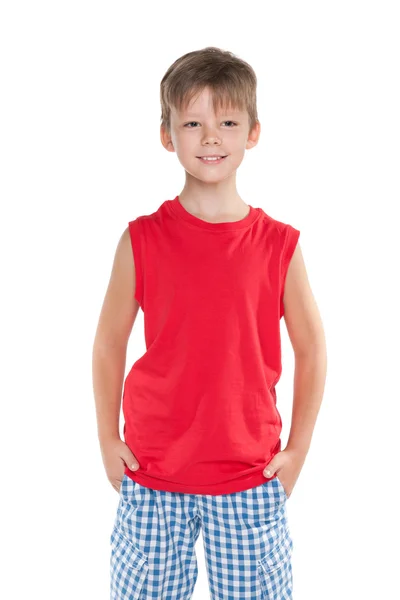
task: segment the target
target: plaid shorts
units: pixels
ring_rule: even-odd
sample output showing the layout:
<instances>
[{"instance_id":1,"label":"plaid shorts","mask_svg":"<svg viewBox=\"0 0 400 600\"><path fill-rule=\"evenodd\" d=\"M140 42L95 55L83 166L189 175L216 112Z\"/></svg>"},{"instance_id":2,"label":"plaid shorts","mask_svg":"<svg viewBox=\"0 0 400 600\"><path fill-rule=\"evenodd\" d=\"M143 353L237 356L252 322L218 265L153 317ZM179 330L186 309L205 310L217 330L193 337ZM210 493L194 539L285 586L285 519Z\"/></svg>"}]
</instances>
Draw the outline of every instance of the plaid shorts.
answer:
<instances>
[{"instance_id":1,"label":"plaid shorts","mask_svg":"<svg viewBox=\"0 0 400 600\"><path fill-rule=\"evenodd\" d=\"M280 480L275 477L256 487L236 493L217 495L190 494L155 490L142 486L124 474L119 496L117 513L110 538L111 551L110 564L110 600L189 600L192 596L198 573L195 545L201 527L210 595L211 600L292 600L293 579L291 562L293 543L288 527L286 505L288 498Z\"/></svg>"}]
</instances>

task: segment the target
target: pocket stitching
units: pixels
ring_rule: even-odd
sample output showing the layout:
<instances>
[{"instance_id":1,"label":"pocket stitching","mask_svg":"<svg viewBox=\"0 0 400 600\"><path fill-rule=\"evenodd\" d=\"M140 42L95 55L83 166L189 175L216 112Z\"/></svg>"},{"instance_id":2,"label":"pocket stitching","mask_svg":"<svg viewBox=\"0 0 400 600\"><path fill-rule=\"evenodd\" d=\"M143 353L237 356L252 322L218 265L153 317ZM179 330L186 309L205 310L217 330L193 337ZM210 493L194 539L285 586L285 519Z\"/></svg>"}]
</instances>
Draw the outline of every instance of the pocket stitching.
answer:
<instances>
[{"instance_id":1,"label":"pocket stitching","mask_svg":"<svg viewBox=\"0 0 400 600\"><path fill-rule=\"evenodd\" d=\"M283 566L290 558L292 554L293 542L288 529L287 528L282 538L276 546L268 553L264 557L258 561L260 567L268 574L275 571Z\"/></svg>"},{"instance_id":2,"label":"pocket stitching","mask_svg":"<svg viewBox=\"0 0 400 600\"><path fill-rule=\"evenodd\" d=\"M148 568L147 557L140 549L135 546L115 527L112 533L110 542L113 550L116 554L118 551L118 560L121 560L129 569L141 568L144 566Z\"/></svg>"},{"instance_id":3,"label":"pocket stitching","mask_svg":"<svg viewBox=\"0 0 400 600\"><path fill-rule=\"evenodd\" d=\"M128 539L114 526L110 539L112 548L111 553L111 592L115 598L126 598L127 589L128 587L131 600L139 600L149 568L148 563L148 557Z\"/></svg>"}]
</instances>

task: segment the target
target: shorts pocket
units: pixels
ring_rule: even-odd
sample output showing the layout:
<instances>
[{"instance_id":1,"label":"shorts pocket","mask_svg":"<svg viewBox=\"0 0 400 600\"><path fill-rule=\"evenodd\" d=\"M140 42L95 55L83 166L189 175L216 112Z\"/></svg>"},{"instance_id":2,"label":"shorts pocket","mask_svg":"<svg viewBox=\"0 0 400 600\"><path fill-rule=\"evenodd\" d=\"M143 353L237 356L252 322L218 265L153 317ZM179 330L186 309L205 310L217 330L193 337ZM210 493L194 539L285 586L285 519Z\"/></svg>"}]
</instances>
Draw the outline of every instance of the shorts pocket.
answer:
<instances>
[{"instance_id":1,"label":"shorts pocket","mask_svg":"<svg viewBox=\"0 0 400 600\"><path fill-rule=\"evenodd\" d=\"M148 573L148 566L147 557L137 548L114 526L110 540L111 547L110 568L110 580L111 600L139 600L140 595L143 585Z\"/></svg>"},{"instance_id":2,"label":"shorts pocket","mask_svg":"<svg viewBox=\"0 0 400 600\"><path fill-rule=\"evenodd\" d=\"M277 474L276 476L276 480L277 480L284 495L285 499L286 500L290 499L289 498L283 485L278 476Z\"/></svg>"},{"instance_id":3,"label":"shorts pocket","mask_svg":"<svg viewBox=\"0 0 400 600\"><path fill-rule=\"evenodd\" d=\"M126 476L125 472L124 474L120 485L119 492L119 496L123 495L122 494L122 490L123 490L124 483Z\"/></svg>"},{"instance_id":4,"label":"shorts pocket","mask_svg":"<svg viewBox=\"0 0 400 600\"><path fill-rule=\"evenodd\" d=\"M124 474L120 487L119 494L120 500L124 503L128 503L136 506L138 503L136 497L138 493L138 484L128 476L129 475Z\"/></svg>"},{"instance_id":5,"label":"shorts pocket","mask_svg":"<svg viewBox=\"0 0 400 600\"><path fill-rule=\"evenodd\" d=\"M280 539L275 545L273 549L258 562L258 571L263 594L263 598L270 600L292 600L292 595L293 583L291 559L293 550L293 542L288 529L285 530Z\"/></svg>"}]
</instances>

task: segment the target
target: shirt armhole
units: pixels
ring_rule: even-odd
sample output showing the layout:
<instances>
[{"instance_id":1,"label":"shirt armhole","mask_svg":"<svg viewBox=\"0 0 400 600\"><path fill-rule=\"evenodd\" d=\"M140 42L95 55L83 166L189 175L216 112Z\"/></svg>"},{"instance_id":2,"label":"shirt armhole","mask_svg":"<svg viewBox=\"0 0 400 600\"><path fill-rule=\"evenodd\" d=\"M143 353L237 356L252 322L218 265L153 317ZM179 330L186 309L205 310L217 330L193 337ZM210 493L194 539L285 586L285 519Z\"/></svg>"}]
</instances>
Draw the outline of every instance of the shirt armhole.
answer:
<instances>
[{"instance_id":1,"label":"shirt armhole","mask_svg":"<svg viewBox=\"0 0 400 600\"><path fill-rule=\"evenodd\" d=\"M134 263L135 271L135 281L136 281L134 297L137 301L143 310L143 271L141 239L141 228L139 218L138 218L128 223Z\"/></svg>"},{"instance_id":2,"label":"shirt armhole","mask_svg":"<svg viewBox=\"0 0 400 600\"><path fill-rule=\"evenodd\" d=\"M300 231L290 225L287 225L286 228L282 251L281 259L280 288L280 319L284 314L284 305L283 300L285 285L286 277L289 265L298 241L300 235Z\"/></svg>"}]
</instances>

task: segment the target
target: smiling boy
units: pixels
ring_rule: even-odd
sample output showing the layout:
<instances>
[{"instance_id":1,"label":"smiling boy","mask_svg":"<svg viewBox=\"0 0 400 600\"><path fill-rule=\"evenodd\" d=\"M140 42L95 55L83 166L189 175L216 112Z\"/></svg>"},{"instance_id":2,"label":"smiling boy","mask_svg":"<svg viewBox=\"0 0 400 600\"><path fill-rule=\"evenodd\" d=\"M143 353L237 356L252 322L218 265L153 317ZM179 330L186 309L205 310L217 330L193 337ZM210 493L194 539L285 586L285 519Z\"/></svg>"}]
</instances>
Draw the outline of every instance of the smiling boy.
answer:
<instances>
[{"instance_id":1,"label":"smiling boy","mask_svg":"<svg viewBox=\"0 0 400 600\"><path fill-rule=\"evenodd\" d=\"M93 370L99 437L107 477L119 494L119 505L111 536L111 599L167 598L187 600L192 594L197 577L195 542L202 529L211 599L292 599L293 582L291 560L293 543L288 524L286 505L306 458L323 393L326 370L326 353L323 327L308 279L298 240L299 230L244 202L236 188L236 172L246 152L257 144L261 129L256 107L256 77L250 65L229 52L210 47L186 54L173 63L161 81L162 122L159 135L166 150L175 153L185 172L185 187L173 199L165 200L157 210L130 221L118 244L111 278L99 321L93 353ZM277 406L276 386L281 376L280 318L284 317L296 359L292 423L287 445L282 451L280 436L282 423ZM146 352L133 364L123 384L124 442L119 435L120 395L127 343L139 308L144 311Z\"/></svg>"}]
</instances>

